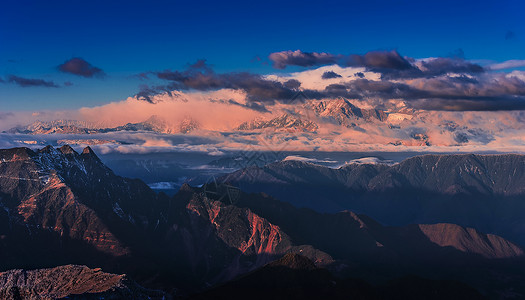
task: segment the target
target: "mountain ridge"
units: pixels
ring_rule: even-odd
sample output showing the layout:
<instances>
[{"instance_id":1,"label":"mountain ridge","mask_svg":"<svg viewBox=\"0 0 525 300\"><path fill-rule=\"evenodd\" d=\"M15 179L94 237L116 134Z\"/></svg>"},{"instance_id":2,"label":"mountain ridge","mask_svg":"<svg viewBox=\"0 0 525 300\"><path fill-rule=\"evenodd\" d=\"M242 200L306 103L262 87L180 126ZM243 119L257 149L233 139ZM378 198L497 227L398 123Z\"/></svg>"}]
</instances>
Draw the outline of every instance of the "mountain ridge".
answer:
<instances>
[{"instance_id":1,"label":"mountain ridge","mask_svg":"<svg viewBox=\"0 0 525 300\"><path fill-rule=\"evenodd\" d=\"M299 253L309 258L318 266L323 266L343 276L356 272L370 278L382 273L394 278L406 272L397 269L399 264L419 274L429 274L427 268L440 270L436 276L451 276L445 269L465 265L507 274L502 265L512 264L521 266L524 252L513 243L462 228L458 231L469 235L450 233L449 226L439 231L433 227L387 227L366 216L349 211L332 214L320 214L314 211L299 209L263 194L252 194L216 183L198 187L183 186L173 197L154 193L143 181L117 176L103 164L91 148L87 147L79 154L67 145L58 149L48 146L36 151L25 148L0 150L0 237L0 269L51 267L66 263L84 264L93 267L102 267L112 272L127 274L148 288L158 288L174 293L182 294L193 293L226 282L253 271L288 253ZM478 288L487 282L474 273L476 280L467 281ZM287 160L290 171L303 164ZM318 175L334 174L324 169L313 169ZM292 178L298 179L313 178L308 172ZM517 280L522 274L514 270L508 275ZM358 165L366 171L367 165ZM473 275L466 271L462 275Z\"/></svg>"}]
</instances>

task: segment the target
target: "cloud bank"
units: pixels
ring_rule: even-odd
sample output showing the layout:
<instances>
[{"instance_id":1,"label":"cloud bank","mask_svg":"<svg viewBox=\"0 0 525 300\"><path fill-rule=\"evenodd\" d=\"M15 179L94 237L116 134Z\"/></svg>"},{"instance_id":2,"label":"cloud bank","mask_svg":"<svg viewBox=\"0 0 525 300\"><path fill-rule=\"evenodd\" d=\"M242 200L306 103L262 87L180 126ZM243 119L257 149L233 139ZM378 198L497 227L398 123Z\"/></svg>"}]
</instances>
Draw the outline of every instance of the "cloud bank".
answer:
<instances>
[{"instance_id":1,"label":"cloud bank","mask_svg":"<svg viewBox=\"0 0 525 300\"><path fill-rule=\"evenodd\" d=\"M139 75L143 83L136 96L97 107L86 107L79 110L0 114L0 124L5 131L14 125L23 125L38 120L54 120L58 118L89 122L100 128L131 125L153 119L161 120L168 130L155 133L139 131L102 134L96 139L120 142L96 146L107 152L190 151L210 151L214 153L241 149L270 150L284 146L290 151L447 151L452 149L464 151L518 151L525 148L525 141L519 136L525 136L525 72L513 69L524 64L518 60L483 65L463 59L463 55L419 59L403 56L395 50L343 55L295 50L272 53L270 57L276 69L284 69L290 66L307 68L302 71L261 75L248 72L234 72L218 73L202 59L181 70L148 71ZM70 73L86 77L103 76L104 72L77 57L61 65ZM53 82L9 76L5 81L21 85L57 87ZM310 122L315 125L306 130L297 127ZM238 129L244 123L249 125L250 130Z\"/></svg>"}]
</instances>

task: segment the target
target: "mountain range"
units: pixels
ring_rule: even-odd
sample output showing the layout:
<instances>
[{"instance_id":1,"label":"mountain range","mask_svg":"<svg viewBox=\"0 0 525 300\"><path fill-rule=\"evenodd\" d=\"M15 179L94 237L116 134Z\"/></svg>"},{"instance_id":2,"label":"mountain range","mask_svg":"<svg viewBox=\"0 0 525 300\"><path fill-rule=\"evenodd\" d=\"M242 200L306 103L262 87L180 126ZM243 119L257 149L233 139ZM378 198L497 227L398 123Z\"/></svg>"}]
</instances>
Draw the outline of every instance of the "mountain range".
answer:
<instances>
[{"instance_id":1,"label":"mountain range","mask_svg":"<svg viewBox=\"0 0 525 300\"><path fill-rule=\"evenodd\" d=\"M185 118L177 124L173 126L163 119L155 115L142 122L134 123L128 123L120 126L112 127L106 127L86 122L71 120L56 120L47 122L37 121L27 126L15 127L5 131L8 133L31 134L31 135L40 134L88 134L107 133L125 131L129 131L133 132L140 131L169 134L176 133L188 133L199 128L198 122L190 118Z\"/></svg>"},{"instance_id":2,"label":"mountain range","mask_svg":"<svg viewBox=\"0 0 525 300\"><path fill-rule=\"evenodd\" d=\"M470 145L487 145L514 128L509 128L504 120L494 119L492 128L487 128L473 119L467 118L461 121L451 113L441 115L410 108L405 105L374 106L369 103L340 98L328 101L309 100L289 106L283 105L271 112L251 112L247 118L236 118L218 123L215 119L224 116L206 117L202 115L190 116L166 116L152 115L142 122L115 122L112 126L72 120L36 121L29 125L10 128L3 133L10 134L40 135L59 134L83 135L113 133L146 133L166 135L188 134L200 137L221 137L238 148L240 144L248 145L254 142L250 137L263 133L272 133L262 137L262 146L281 144L283 140L288 142L298 140L298 146L305 147L306 151L317 150L321 147L327 151L334 151L328 146L336 140L339 146L344 145L343 149L351 149L364 144L373 144L375 148L401 149L407 147L425 147L435 146L456 147ZM112 144L138 143L136 139L126 135ZM110 143L115 137L100 139ZM164 143L162 147L170 147L172 143ZM43 136L43 144L50 143ZM87 139L81 143L92 144ZM291 137L294 132L302 134ZM515 119L520 116L508 116Z\"/></svg>"},{"instance_id":3,"label":"mountain range","mask_svg":"<svg viewBox=\"0 0 525 300\"><path fill-rule=\"evenodd\" d=\"M342 98L329 101L308 101L302 105L302 112L286 112L274 117L261 116L253 120L244 122L238 125L234 130L248 131L266 129L285 130L313 132L320 128L316 121L334 123L346 127L354 127L361 123L382 122L392 121L396 122L410 118L416 111L404 111L398 114L397 110L387 112L377 108L361 108L353 104L348 100ZM37 121L26 126L13 127L5 132L9 133L38 134L88 134L127 131L141 131L170 134L177 133L188 133L200 128L200 123L189 117L175 123L155 115L153 115L145 121L136 123L129 123L114 127L107 127L86 122L71 120Z\"/></svg>"},{"instance_id":4,"label":"mountain range","mask_svg":"<svg viewBox=\"0 0 525 300\"><path fill-rule=\"evenodd\" d=\"M503 236L521 244L525 244L525 236L522 229L525 225L522 216L525 211L525 204L522 200L525 193L523 182L525 178L525 156L516 154L492 155L459 154L455 155L427 155L412 157L394 165L350 163L338 168L330 168L302 161L285 161L273 163L261 167L252 166L225 176L221 180L227 181L249 192L263 192L299 207L307 207L322 212L335 212L347 209L363 213L375 218L383 223L391 225L404 225L418 223L448 222L476 228Z\"/></svg>"},{"instance_id":5,"label":"mountain range","mask_svg":"<svg viewBox=\"0 0 525 300\"><path fill-rule=\"evenodd\" d=\"M453 280L466 283L492 299L508 294L525 295L523 250L519 245L496 235L482 233L477 229L439 222L416 225L385 226L365 215L347 211L324 213L297 207L262 193L246 193L236 187L218 182L210 183L200 187L185 185L173 197L154 192L140 180L120 177L102 163L91 148L87 147L79 154L66 145L56 149L50 146L36 151L26 148L0 149L0 272L15 269L31 270L73 264L102 269L115 274L126 274L129 278L148 289L161 290L172 296L196 295L251 273L289 253L299 254L337 278L359 278L378 285L410 275L436 280ZM288 172L297 182L303 175L313 180L336 171L287 161L280 163L291 168ZM361 174L385 172L389 167L360 165L370 170ZM261 169L278 166L271 164Z\"/></svg>"}]
</instances>

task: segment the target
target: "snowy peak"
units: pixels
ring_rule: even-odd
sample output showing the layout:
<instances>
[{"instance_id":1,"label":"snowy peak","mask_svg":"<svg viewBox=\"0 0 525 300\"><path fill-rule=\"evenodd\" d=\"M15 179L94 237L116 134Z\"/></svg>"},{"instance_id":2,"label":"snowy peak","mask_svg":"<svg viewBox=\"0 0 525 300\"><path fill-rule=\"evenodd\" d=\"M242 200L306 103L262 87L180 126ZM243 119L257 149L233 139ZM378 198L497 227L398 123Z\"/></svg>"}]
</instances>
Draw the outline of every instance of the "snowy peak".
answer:
<instances>
[{"instance_id":1,"label":"snowy peak","mask_svg":"<svg viewBox=\"0 0 525 300\"><path fill-rule=\"evenodd\" d=\"M124 131L142 131L169 134L178 133L187 133L199 128L199 123L190 117L185 118L176 126L172 125L164 119L156 115L153 115L144 121L136 123L128 123L124 125L113 127L104 127L86 122L67 120L58 120L47 122L38 121L27 126L19 127L15 127L8 130L7 133L24 134L89 134L106 133Z\"/></svg>"},{"instance_id":2,"label":"snowy peak","mask_svg":"<svg viewBox=\"0 0 525 300\"><path fill-rule=\"evenodd\" d=\"M312 132L317 130L318 126L314 122L307 120L303 120L294 116L290 114L283 114L275 118L268 120L257 119L249 122L245 122L238 126L237 130L255 130L271 128L272 129L280 129L298 131L305 131Z\"/></svg>"},{"instance_id":3,"label":"snowy peak","mask_svg":"<svg viewBox=\"0 0 525 300\"><path fill-rule=\"evenodd\" d=\"M7 131L9 133L36 134L84 134L91 133L96 127L95 125L89 122L86 122L74 120L66 120L58 119L60 120L48 121L36 121L33 123L26 126L16 127L12 128Z\"/></svg>"},{"instance_id":4,"label":"snowy peak","mask_svg":"<svg viewBox=\"0 0 525 300\"><path fill-rule=\"evenodd\" d=\"M368 109L359 108L346 99L335 99L333 100L327 100L316 102L312 102L310 105L319 117L323 117L332 118L340 124L346 127L352 127L356 121L361 120L368 122L378 121L383 122L387 120L387 115L384 111L372 108Z\"/></svg>"},{"instance_id":5,"label":"snowy peak","mask_svg":"<svg viewBox=\"0 0 525 300\"><path fill-rule=\"evenodd\" d=\"M200 128L200 124L197 121L190 117L186 117L180 122L179 127L179 132L185 134L189 133Z\"/></svg>"}]
</instances>

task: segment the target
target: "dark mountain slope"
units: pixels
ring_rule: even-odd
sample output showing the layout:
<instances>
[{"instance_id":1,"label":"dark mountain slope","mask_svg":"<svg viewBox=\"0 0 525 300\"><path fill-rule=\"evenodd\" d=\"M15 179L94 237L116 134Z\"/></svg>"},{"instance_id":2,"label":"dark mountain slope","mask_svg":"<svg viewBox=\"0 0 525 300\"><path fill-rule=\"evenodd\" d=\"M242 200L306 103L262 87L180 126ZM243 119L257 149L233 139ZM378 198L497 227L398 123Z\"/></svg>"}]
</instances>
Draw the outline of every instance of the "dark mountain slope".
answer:
<instances>
[{"instance_id":1,"label":"dark mountain slope","mask_svg":"<svg viewBox=\"0 0 525 300\"><path fill-rule=\"evenodd\" d=\"M250 295L250 299L360 299L364 300L397 299L484 299L477 291L461 283L453 281L436 281L413 277L407 277L392 281L383 286L375 287L361 280L355 279L348 279L342 280L335 277L325 269L317 268L313 263L303 256L295 254L288 254L282 258L271 263L256 271L236 280L192 298L193 299L245 299L246 295Z\"/></svg>"},{"instance_id":2,"label":"dark mountain slope","mask_svg":"<svg viewBox=\"0 0 525 300\"><path fill-rule=\"evenodd\" d=\"M125 273L150 286L169 289L198 290L207 285L222 282L243 273L257 268L287 252L303 249L312 255L312 259L319 261L331 261L330 256L311 247L293 244L281 229L246 209L224 204L210 199L201 192L183 190L172 199L162 194L157 195L142 182L117 176L100 161L89 147L79 154L68 146L57 149L47 147L36 152L25 148L0 150L0 225L0 237L0 269L48 267L69 263L84 264L95 267L102 266L114 272Z\"/></svg>"},{"instance_id":3,"label":"dark mountain slope","mask_svg":"<svg viewBox=\"0 0 525 300\"><path fill-rule=\"evenodd\" d=\"M194 188L186 185L172 198L155 193L141 181L117 176L100 161L89 147L80 154L65 146L59 149L49 147L36 151L23 148L0 150L0 270L41 268L71 263L97 267L119 274L125 273L144 286L163 289L178 295L199 291L225 282L252 271L288 253L300 253L313 261L317 266L323 266L342 276L390 279L411 273L446 278L469 279L477 288L491 281L486 290L495 293L511 283L521 294L521 286L513 284L523 278L522 249L503 239L453 225L386 227L365 216L346 211L333 214L321 214L310 210L300 209L260 194L247 194L236 190L226 198L222 196L225 186ZM316 167L297 173L297 162L289 162L285 173L276 168L270 178L286 178L292 176L306 188L309 180L319 180L328 188L337 187L337 182L344 182L352 186L363 186L365 176L378 176L388 167L352 166L346 175L331 169ZM359 179L347 174L361 174ZM457 276L451 270L461 270Z\"/></svg>"},{"instance_id":4,"label":"dark mountain slope","mask_svg":"<svg viewBox=\"0 0 525 300\"><path fill-rule=\"evenodd\" d=\"M384 223L397 226L418 223L454 223L499 235L525 245L525 220L522 216L525 212L525 156L512 154L504 155L483 155L461 154L459 155L426 155L411 158L392 166L377 164L349 164L338 169L334 169L303 162L284 161L267 165L263 167L250 167L225 176L220 179L250 192L263 192L299 207L307 207L322 212L335 212L343 210L350 210L366 214Z\"/></svg>"}]
</instances>

